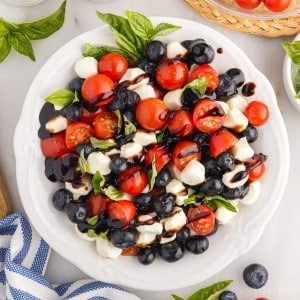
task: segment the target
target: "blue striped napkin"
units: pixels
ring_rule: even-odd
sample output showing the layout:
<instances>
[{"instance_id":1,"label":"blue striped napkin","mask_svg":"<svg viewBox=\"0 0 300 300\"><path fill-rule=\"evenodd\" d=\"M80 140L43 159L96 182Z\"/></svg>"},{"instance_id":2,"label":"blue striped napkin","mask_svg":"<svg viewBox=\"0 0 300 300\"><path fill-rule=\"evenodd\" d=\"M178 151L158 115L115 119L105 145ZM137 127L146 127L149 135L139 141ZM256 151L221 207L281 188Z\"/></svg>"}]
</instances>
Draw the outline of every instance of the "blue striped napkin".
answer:
<instances>
[{"instance_id":1,"label":"blue striped napkin","mask_svg":"<svg viewBox=\"0 0 300 300\"><path fill-rule=\"evenodd\" d=\"M50 247L38 234L31 226L27 219L21 213L15 213L0 221L0 299L27 300L57 300L61 299L92 300L128 300L138 300L138 297L115 285L89 279L72 282L56 285L51 284L44 275L50 253Z\"/></svg>"}]
</instances>

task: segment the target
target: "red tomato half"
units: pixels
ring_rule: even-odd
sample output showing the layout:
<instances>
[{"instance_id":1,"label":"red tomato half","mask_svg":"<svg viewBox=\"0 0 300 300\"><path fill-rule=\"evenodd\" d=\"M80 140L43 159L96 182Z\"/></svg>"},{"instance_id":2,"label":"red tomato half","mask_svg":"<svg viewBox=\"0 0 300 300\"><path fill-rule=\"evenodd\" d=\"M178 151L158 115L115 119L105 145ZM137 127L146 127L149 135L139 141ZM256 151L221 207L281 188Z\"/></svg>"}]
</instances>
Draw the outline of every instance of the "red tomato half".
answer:
<instances>
[{"instance_id":1,"label":"red tomato half","mask_svg":"<svg viewBox=\"0 0 300 300\"><path fill-rule=\"evenodd\" d=\"M124 74L128 68L128 63L126 59L123 55L114 53L108 53L101 57L98 64L98 69L99 73L104 74L110 77L115 82L119 81Z\"/></svg>"},{"instance_id":2,"label":"red tomato half","mask_svg":"<svg viewBox=\"0 0 300 300\"><path fill-rule=\"evenodd\" d=\"M96 116L93 122L94 129L94 133L97 138L106 140L107 139L111 138L114 136L118 129L118 120L117 116L113 113L111 112L107 112L103 111L96 115Z\"/></svg>"},{"instance_id":3,"label":"red tomato half","mask_svg":"<svg viewBox=\"0 0 300 300\"><path fill-rule=\"evenodd\" d=\"M164 61L158 65L155 75L155 77L159 85L163 88L169 90L174 90L180 88L186 83L188 76L188 69L187 65L183 62L179 60L166 60Z\"/></svg>"},{"instance_id":4,"label":"red tomato half","mask_svg":"<svg viewBox=\"0 0 300 300\"><path fill-rule=\"evenodd\" d=\"M184 169L184 168L191 160L195 159L200 160L201 158L201 153L197 143L190 141L182 141L178 143L177 143L174 149L173 154L173 160L174 164L180 171Z\"/></svg>"},{"instance_id":5,"label":"red tomato half","mask_svg":"<svg viewBox=\"0 0 300 300\"><path fill-rule=\"evenodd\" d=\"M58 157L69 152L69 150L66 144L65 137L65 132L61 132L56 134L49 138L41 140L40 143L41 148L42 152L45 157Z\"/></svg>"},{"instance_id":6,"label":"red tomato half","mask_svg":"<svg viewBox=\"0 0 300 300\"><path fill-rule=\"evenodd\" d=\"M87 141L91 135L92 130L90 125L83 122L78 121L69 124L66 130L66 133L65 138L67 147L71 150L74 150L78 144L82 143Z\"/></svg>"},{"instance_id":7,"label":"red tomato half","mask_svg":"<svg viewBox=\"0 0 300 300\"><path fill-rule=\"evenodd\" d=\"M140 193L141 193L148 183L148 178L146 172L139 166L135 166L127 169L120 174L119 175L118 179L119 183L120 190L131 195L136 195Z\"/></svg>"},{"instance_id":8,"label":"red tomato half","mask_svg":"<svg viewBox=\"0 0 300 300\"><path fill-rule=\"evenodd\" d=\"M144 156L144 161L146 165L150 165L152 163L154 156L155 158L155 167L158 173L168 162L169 162L171 158L167 148L163 146L160 146L156 144L149 149L147 151Z\"/></svg>"},{"instance_id":9,"label":"red tomato half","mask_svg":"<svg viewBox=\"0 0 300 300\"><path fill-rule=\"evenodd\" d=\"M117 220L121 221L124 225L124 227L128 225L134 218L136 214L136 208L135 204L131 201L127 200L122 200L118 201L115 201L111 203L108 209L108 213L111 220Z\"/></svg>"},{"instance_id":10,"label":"red tomato half","mask_svg":"<svg viewBox=\"0 0 300 300\"><path fill-rule=\"evenodd\" d=\"M167 126L170 132L174 135L180 137L186 136L190 134L194 129L194 125L193 120L191 115L188 111L184 110L176 110L178 111L171 112L168 117Z\"/></svg>"},{"instance_id":11,"label":"red tomato half","mask_svg":"<svg viewBox=\"0 0 300 300\"><path fill-rule=\"evenodd\" d=\"M263 0L264 3L266 7L270 10L274 12L280 12L288 8L290 5L292 1L290 0Z\"/></svg>"},{"instance_id":12,"label":"red tomato half","mask_svg":"<svg viewBox=\"0 0 300 300\"><path fill-rule=\"evenodd\" d=\"M98 215L100 214L107 209L112 202L109 198L102 194L91 194L88 199L87 201L87 205L89 212L90 215Z\"/></svg>"},{"instance_id":13,"label":"red tomato half","mask_svg":"<svg viewBox=\"0 0 300 300\"><path fill-rule=\"evenodd\" d=\"M259 6L262 1L263 0L236 0L234 1L238 4L237 5L245 9L253 9Z\"/></svg>"},{"instance_id":14,"label":"red tomato half","mask_svg":"<svg viewBox=\"0 0 300 300\"><path fill-rule=\"evenodd\" d=\"M90 124L94 121L94 119L98 113L102 112L107 110L105 106L101 106L103 107L97 107L99 108L95 111L90 111L83 107L81 108L80 115L80 120L83 122Z\"/></svg>"},{"instance_id":15,"label":"red tomato half","mask_svg":"<svg viewBox=\"0 0 300 300\"><path fill-rule=\"evenodd\" d=\"M188 209L187 217L188 219L188 226L196 233L203 236L210 234L214 229L215 223L215 216L213 211L206 205L200 205L196 207L192 207Z\"/></svg>"},{"instance_id":16,"label":"red tomato half","mask_svg":"<svg viewBox=\"0 0 300 300\"><path fill-rule=\"evenodd\" d=\"M206 133L213 133L217 131L217 130L221 128L224 122L225 114L223 109L220 104L216 101L208 98L204 98L199 101L196 105L193 112L193 119L194 123L198 130L199 130Z\"/></svg>"},{"instance_id":17,"label":"red tomato half","mask_svg":"<svg viewBox=\"0 0 300 300\"><path fill-rule=\"evenodd\" d=\"M215 158L222 153L230 149L238 140L238 138L233 134L227 130L226 129L222 129L211 137L210 144L210 150L212 154Z\"/></svg>"},{"instance_id":18,"label":"red tomato half","mask_svg":"<svg viewBox=\"0 0 300 300\"><path fill-rule=\"evenodd\" d=\"M258 101L251 101L247 106L244 112L250 123L255 126L259 126L263 125L268 121L269 117L269 111L268 107L264 102Z\"/></svg>"}]
</instances>

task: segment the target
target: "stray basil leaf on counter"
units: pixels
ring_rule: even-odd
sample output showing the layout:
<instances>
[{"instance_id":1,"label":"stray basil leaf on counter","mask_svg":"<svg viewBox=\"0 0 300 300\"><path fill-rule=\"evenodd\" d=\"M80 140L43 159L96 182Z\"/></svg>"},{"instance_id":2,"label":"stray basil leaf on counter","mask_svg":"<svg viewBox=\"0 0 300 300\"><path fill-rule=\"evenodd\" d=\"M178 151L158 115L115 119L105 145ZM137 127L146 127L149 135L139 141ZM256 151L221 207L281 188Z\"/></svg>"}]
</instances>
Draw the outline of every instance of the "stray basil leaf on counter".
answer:
<instances>
[{"instance_id":1,"label":"stray basil leaf on counter","mask_svg":"<svg viewBox=\"0 0 300 300\"><path fill-rule=\"evenodd\" d=\"M65 89L61 89L54 92L48 96L46 98L46 102L62 107L64 107L74 102L78 102L78 98L76 94L73 92L69 90Z\"/></svg>"}]
</instances>

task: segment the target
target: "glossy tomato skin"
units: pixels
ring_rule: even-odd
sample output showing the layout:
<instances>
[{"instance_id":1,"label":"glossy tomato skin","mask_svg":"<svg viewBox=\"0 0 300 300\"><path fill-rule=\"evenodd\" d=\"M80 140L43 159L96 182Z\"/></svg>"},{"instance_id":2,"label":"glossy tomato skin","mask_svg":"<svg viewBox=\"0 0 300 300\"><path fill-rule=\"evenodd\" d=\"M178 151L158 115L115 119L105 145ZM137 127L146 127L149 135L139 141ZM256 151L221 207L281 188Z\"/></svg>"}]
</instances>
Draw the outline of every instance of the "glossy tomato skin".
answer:
<instances>
[{"instance_id":1,"label":"glossy tomato skin","mask_svg":"<svg viewBox=\"0 0 300 300\"><path fill-rule=\"evenodd\" d=\"M161 146L157 144L147 150L144 155L144 159L145 165L150 165L155 157L155 167L157 172L159 172L171 159L171 157L169 153L167 148L165 146Z\"/></svg>"},{"instance_id":2,"label":"glossy tomato skin","mask_svg":"<svg viewBox=\"0 0 300 300\"><path fill-rule=\"evenodd\" d=\"M80 121L75 122L71 123L67 126L65 137L67 147L72 151L75 150L76 146L87 141L91 135L92 134L92 130L90 125Z\"/></svg>"},{"instance_id":3,"label":"glossy tomato skin","mask_svg":"<svg viewBox=\"0 0 300 300\"><path fill-rule=\"evenodd\" d=\"M103 111L107 111L107 108L105 106L101 106L94 110L90 111L87 109L83 107L81 109L80 116L80 120L88 124L92 124L97 114Z\"/></svg>"},{"instance_id":4,"label":"glossy tomato skin","mask_svg":"<svg viewBox=\"0 0 300 300\"><path fill-rule=\"evenodd\" d=\"M119 81L124 74L128 68L128 62L126 58L123 55L114 53L108 53L103 56L100 59L98 63L98 70L100 74L104 74L111 78L114 82L115 82Z\"/></svg>"},{"instance_id":5,"label":"glossy tomato skin","mask_svg":"<svg viewBox=\"0 0 300 300\"><path fill-rule=\"evenodd\" d=\"M178 111L171 112L168 117L167 126L171 134L172 134L179 137L183 137L189 135L193 131L195 127L193 121L193 119L191 115L188 111L184 110L176 110Z\"/></svg>"},{"instance_id":6,"label":"glossy tomato skin","mask_svg":"<svg viewBox=\"0 0 300 300\"><path fill-rule=\"evenodd\" d=\"M188 210L187 214L188 222L188 226L197 234L204 236L208 235L213 232L215 225L215 217L214 212L206 205L202 204L196 207L190 207Z\"/></svg>"},{"instance_id":7,"label":"glossy tomato skin","mask_svg":"<svg viewBox=\"0 0 300 300\"><path fill-rule=\"evenodd\" d=\"M118 179L120 190L131 195L137 195L141 193L144 189L148 183L148 178L146 172L139 166L134 166L127 169L120 174L119 173Z\"/></svg>"},{"instance_id":8,"label":"glossy tomato skin","mask_svg":"<svg viewBox=\"0 0 300 300\"><path fill-rule=\"evenodd\" d=\"M274 12L280 12L286 10L290 5L292 1L290 0L263 0L265 6L270 10Z\"/></svg>"},{"instance_id":9,"label":"glossy tomato skin","mask_svg":"<svg viewBox=\"0 0 300 300\"><path fill-rule=\"evenodd\" d=\"M268 106L264 103L260 101L251 101L247 106L244 113L248 119L249 123L255 126L261 126L265 124L269 119L269 111Z\"/></svg>"},{"instance_id":10,"label":"glossy tomato skin","mask_svg":"<svg viewBox=\"0 0 300 300\"><path fill-rule=\"evenodd\" d=\"M89 77L84 80L86 81L84 81L81 89L82 95L84 101L91 105L95 105L100 106L105 105L111 102L112 102L113 98L112 96L114 89L114 83L111 78L104 74L97 74Z\"/></svg>"},{"instance_id":11,"label":"glossy tomato skin","mask_svg":"<svg viewBox=\"0 0 300 300\"><path fill-rule=\"evenodd\" d=\"M260 164L259 165L248 172L249 179L248 180L252 182L261 179L265 172L265 163L263 162Z\"/></svg>"},{"instance_id":12,"label":"glossy tomato skin","mask_svg":"<svg viewBox=\"0 0 300 300\"><path fill-rule=\"evenodd\" d=\"M103 112L98 113L94 119L93 123L94 135L99 139L105 140L113 137L116 133L118 129L118 119L116 115L114 113L110 112L103 111Z\"/></svg>"},{"instance_id":13,"label":"glossy tomato skin","mask_svg":"<svg viewBox=\"0 0 300 300\"><path fill-rule=\"evenodd\" d=\"M239 6L245 9L253 9L259 6L262 1L263 0L235 0L235 1L238 5Z\"/></svg>"},{"instance_id":14,"label":"glossy tomato skin","mask_svg":"<svg viewBox=\"0 0 300 300\"><path fill-rule=\"evenodd\" d=\"M136 108L136 119L139 124L145 129L150 130L158 130L162 128L166 123L167 119L168 111L166 104L161 100L157 98L149 98L147 99L143 99L145 100L139 102Z\"/></svg>"},{"instance_id":15,"label":"glossy tomato skin","mask_svg":"<svg viewBox=\"0 0 300 300\"><path fill-rule=\"evenodd\" d=\"M221 154L222 153L230 149L238 140L238 138L233 134L227 130L226 129L222 129L214 134L211 138L210 143L210 151L213 157L215 158Z\"/></svg>"},{"instance_id":16,"label":"glossy tomato skin","mask_svg":"<svg viewBox=\"0 0 300 300\"><path fill-rule=\"evenodd\" d=\"M112 202L109 198L102 194L94 194L94 193L90 195L87 201L87 205L88 209L90 215L95 216L93 215L98 215L107 210L109 206Z\"/></svg>"},{"instance_id":17,"label":"glossy tomato skin","mask_svg":"<svg viewBox=\"0 0 300 300\"><path fill-rule=\"evenodd\" d=\"M183 170L184 168L188 163L189 162L194 159L199 160L201 159L201 152L197 143L191 141L185 140L187 141L182 141L176 144L176 145L173 152L173 161L178 170Z\"/></svg>"},{"instance_id":18,"label":"glossy tomato skin","mask_svg":"<svg viewBox=\"0 0 300 300\"><path fill-rule=\"evenodd\" d=\"M173 59L175 60L166 60L160 63L157 68L155 75L155 77L159 85L163 88L167 90L174 90L180 88L186 83L188 76L188 69L187 64L179 60Z\"/></svg>"},{"instance_id":19,"label":"glossy tomato skin","mask_svg":"<svg viewBox=\"0 0 300 300\"><path fill-rule=\"evenodd\" d=\"M118 220L122 222L125 228L135 217L136 213L136 208L133 202L128 200L120 200L118 201L114 201L109 205L108 212L110 219L114 220Z\"/></svg>"},{"instance_id":20,"label":"glossy tomato skin","mask_svg":"<svg viewBox=\"0 0 300 300\"><path fill-rule=\"evenodd\" d=\"M56 134L49 138L41 140L40 143L41 149L44 156L48 158L55 158L65 154L70 151L66 144L65 136L65 132L61 132Z\"/></svg>"},{"instance_id":21,"label":"glossy tomato skin","mask_svg":"<svg viewBox=\"0 0 300 300\"><path fill-rule=\"evenodd\" d=\"M220 104L215 101L208 98L204 98L199 101L196 105L193 112L193 121L198 130L202 131L203 132L212 134L221 128L224 122L225 117L225 113L223 109Z\"/></svg>"}]
</instances>

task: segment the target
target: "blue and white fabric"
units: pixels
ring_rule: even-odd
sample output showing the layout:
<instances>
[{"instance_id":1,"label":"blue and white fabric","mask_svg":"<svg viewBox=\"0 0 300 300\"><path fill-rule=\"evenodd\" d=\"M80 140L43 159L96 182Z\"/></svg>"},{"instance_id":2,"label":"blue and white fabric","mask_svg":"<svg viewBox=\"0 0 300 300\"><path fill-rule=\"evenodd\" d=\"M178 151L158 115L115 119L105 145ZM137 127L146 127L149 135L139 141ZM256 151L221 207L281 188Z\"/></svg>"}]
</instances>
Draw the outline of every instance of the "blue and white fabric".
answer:
<instances>
[{"instance_id":1,"label":"blue and white fabric","mask_svg":"<svg viewBox=\"0 0 300 300\"><path fill-rule=\"evenodd\" d=\"M0 220L0 300L10 299L19 300L58 300L62 299L83 300L138 300L138 297L115 285L90 279L83 280L55 285L50 283L44 276L51 250L49 246L38 234L31 226L27 219L21 213L16 213Z\"/></svg>"}]
</instances>

